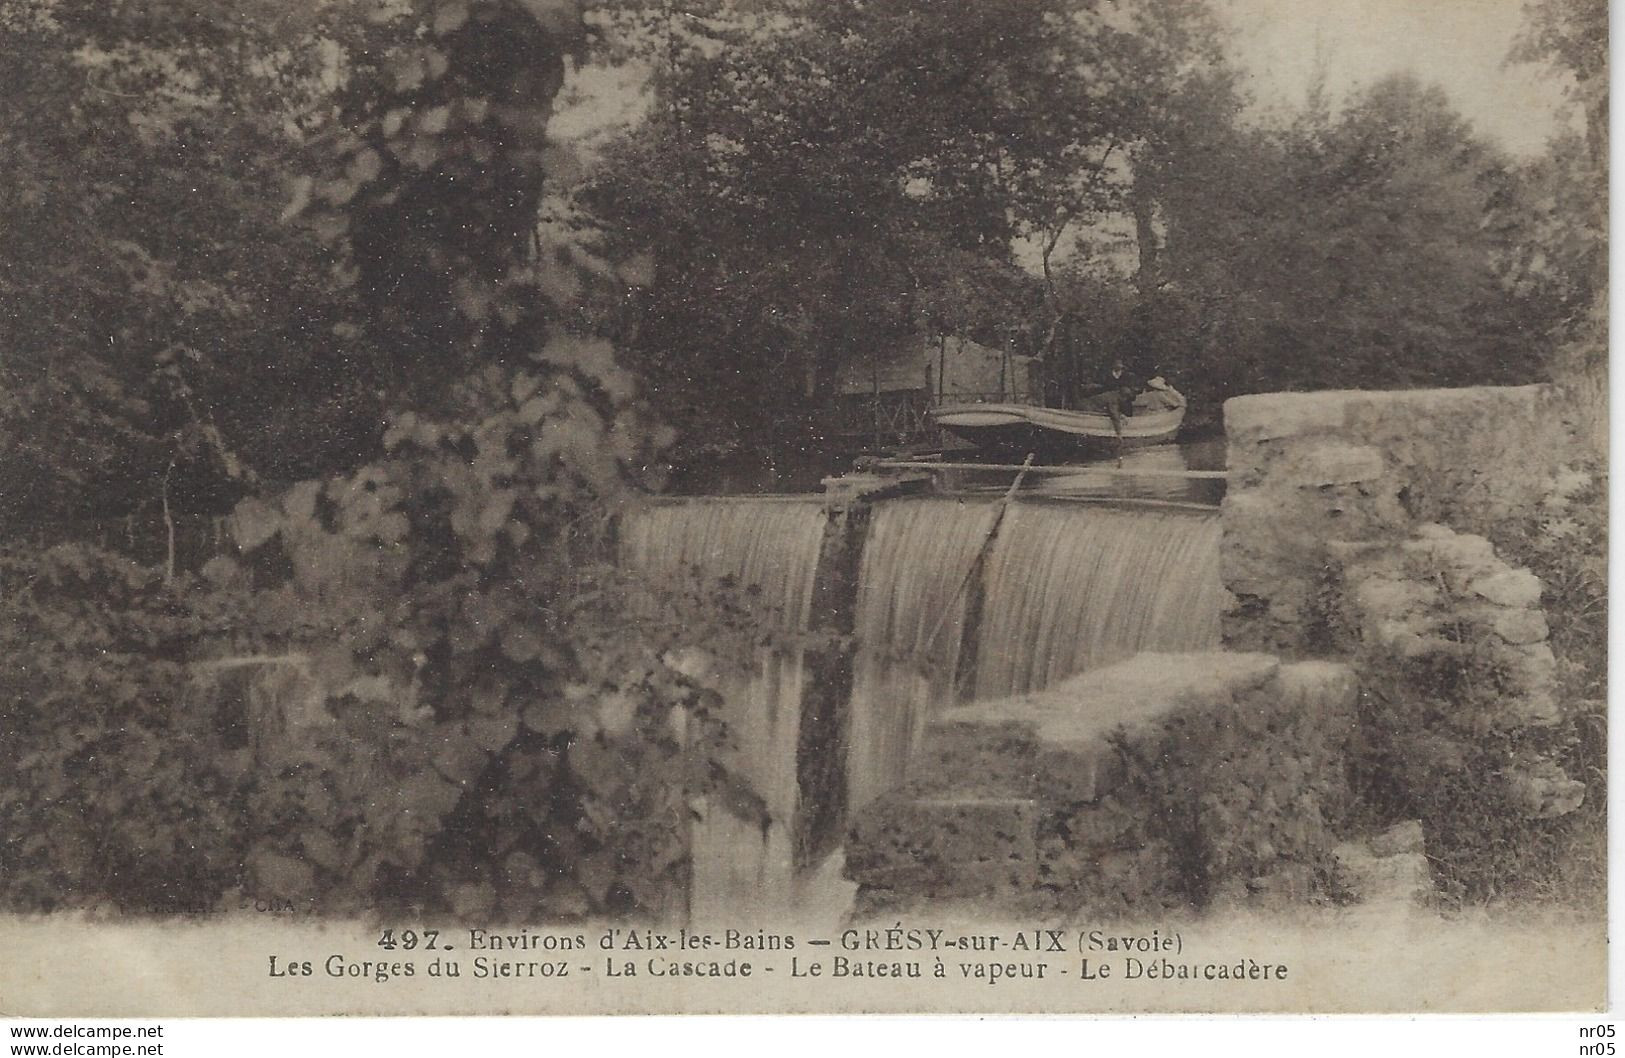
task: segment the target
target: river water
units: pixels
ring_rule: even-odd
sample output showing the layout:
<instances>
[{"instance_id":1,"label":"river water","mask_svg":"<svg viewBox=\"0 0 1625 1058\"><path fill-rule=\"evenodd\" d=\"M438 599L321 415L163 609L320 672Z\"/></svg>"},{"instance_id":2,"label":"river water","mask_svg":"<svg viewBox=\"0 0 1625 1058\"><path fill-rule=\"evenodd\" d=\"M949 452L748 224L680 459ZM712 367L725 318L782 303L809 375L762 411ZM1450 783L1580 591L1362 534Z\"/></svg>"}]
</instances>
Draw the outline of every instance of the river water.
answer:
<instances>
[{"instance_id":1,"label":"river water","mask_svg":"<svg viewBox=\"0 0 1625 1058\"><path fill-rule=\"evenodd\" d=\"M1225 493L1223 480L1182 478L1164 475L1185 471L1222 471L1225 467L1225 441L1221 434L1178 443L1126 449L1121 458L1107 457L1068 464L1062 473L1053 467L1025 476L1021 491L1025 495L1102 500L1155 500L1216 506ZM822 490L822 480L851 471L855 461L852 455L805 451L769 459L753 454L735 456L674 476L672 492L696 496L813 494ZM1015 474L1007 470L971 469L936 471L938 486L944 492L969 495L1007 490ZM972 464L983 461L970 451L949 452L940 461L945 464ZM1151 471L1147 476L1122 475L1116 471Z\"/></svg>"}]
</instances>

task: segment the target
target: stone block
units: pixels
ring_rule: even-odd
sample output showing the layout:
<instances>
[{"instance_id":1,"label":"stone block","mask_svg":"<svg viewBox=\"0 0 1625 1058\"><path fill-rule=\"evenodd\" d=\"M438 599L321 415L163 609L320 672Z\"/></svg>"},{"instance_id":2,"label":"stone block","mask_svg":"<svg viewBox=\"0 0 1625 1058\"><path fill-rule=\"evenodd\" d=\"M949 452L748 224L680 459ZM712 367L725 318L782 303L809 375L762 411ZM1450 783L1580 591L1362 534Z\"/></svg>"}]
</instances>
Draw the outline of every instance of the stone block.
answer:
<instances>
[{"instance_id":1,"label":"stone block","mask_svg":"<svg viewBox=\"0 0 1625 1058\"><path fill-rule=\"evenodd\" d=\"M1352 726L1359 688L1350 666L1323 660L1283 664L1271 655L1213 651L1195 654L1145 654L1071 678L1033 694L949 709L928 726L917 775L858 814L847 842L847 875L865 891L915 906L916 898L994 900L1004 908L1041 896L1064 908L1144 910L1199 899L1187 857L1215 850L1212 867L1233 882L1269 875L1272 898L1299 899L1311 885L1286 884L1289 878L1308 879L1331 843L1327 829L1342 811L1341 749ZM1207 807L1179 850L1169 847L1159 821L1193 796Z\"/></svg>"},{"instance_id":2,"label":"stone block","mask_svg":"<svg viewBox=\"0 0 1625 1058\"><path fill-rule=\"evenodd\" d=\"M1329 486L1354 484L1371 481L1382 477L1386 470L1383 454L1379 449L1366 445L1332 442L1319 445L1302 454L1298 459L1284 463L1274 471L1276 475L1288 474L1299 487L1325 488Z\"/></svg>"},{"instance_id":3,"label":"stone block","mask_svg":"<svg viewBox=\"0 0 1625 1058\"><path fill-rule=\"evenodd\" d=\"M1037 726L1032 722L982 716L967 710L955 720L943 719L929 725L918 751L909 763L905 786L912 796L1007 797L1028 797L1034 794L1039 746Z\"/></svg>"},{"instance_id":4,"label":"stone block","mask_svg":"<svg viewBox=\"0 0 1625 1058\"><path fill-rule=\"evenodd\" d=\"M1425 851L1425 836L1420 820L1410 820L1390 827L1370 839L1369 849L1376 856L1389 856L1408 853L1421 853Z\"/></svg>"},{"instance_id":5,"label":"stone block","mask_svg":"<svg viewBox=\"0 0 1625 1058\"><path fill-rule=\"evenodd\" d=\"M1072 678L1033 694L949 709L929 725L902 793L912 797L1031 797L1048 804L1065 805L1094 802L1122 779L1121 760L1109 737L1115 732L1155 732L1164 721L1195 708L1234 709L1239 698L1258 691L1271 698L1296 695L1299 704L1322 682L1335 688L1334 695L1347 696L1350 678L1333 665L1311 665L1291 673L1284 688L1273 688L1280 662L1269 655L1215 652L1196 654L1144 654Z\"/></svg>"},{"instance_id":6,"label":"stone block","mask_svg":"<svg viewBox=\"0 0 1625 1058\"><path fill-rule=\"evenodd\" d=\"M1411 530L1410 538L1402 546L1409 553L1436 556L1445 561L1459 561L1466 564L1496 561L1493 545L1484 537L1469 533L1459 533L1439 523L1424 523Z\"/></svg>"},{"instance_id":7,"label":"stone block","mask_svg":"<svg viewBox=\"0 0 1625 1058\"><path fill-rule=\"evenodd\" d=\"M1430 608L1439 601L1440 591L1433 585L1412 579L1373 576L1355 583L1350 593L1351 600L1363 617L1377 616L1387 619L1393 619Z\"/></svg>"},{"instance_id":8,"label":"stone block","mask_svg":"<svg viewBox=\"0 0 1625 1058\"><path fill-rule=\"evenodd\" d=\"M1303 588L1314 589L1328 559L1345 565L1368 556L1335 553L1324 541L1384 541L1393 553L1440 570L1452 595L1472 596L1470 585L1506 570L1493 562L1483 536L1453 531L1441 522L1479 532L1501 523L1547 490L1559 467L1573 459L1559 415L1563 398L1549 386L1396 391L1253 394L1225 402L1231 481L1224 507L1223 581L1245 604L1223 624L1227 643L1293 653L1316 649L1308 614L1291 614ZM1493 583L1490 591L1528 592L1529 585ZM1406 553L1400 546L1415 530L1414 547Z\"/></svg>"},{"instance_id":9,"label":"stone block","mask_svg":"<svg viewBox=\"0 0 1625 1058\"><path fill-rule=\"evenodd\" d=\"M846 849L845 876L865 887L907 891L930 896L987 896L1029 889L1036 882L1038 805L1032 800L1015 798L914 799L886 796L863 810L853 824Z\"/></svg>"},{"instance_id":10,"label":"stone block","mask_svg":"<svg viewBox=\"0 0 1625 1058\"><path fill-rule=\"evenodd\" d=\"M1382 906L1418 907L1430 905L1438 897L1425 853L1411 852L1390 855L1376 855L1369 848L1357 843L1338 846L1334 852L1343 880L1354 892L1362 904Z\"/></svg>"},{"instance_id":11,"label":"stone block","mask_svg":"<svg viewBox=\"0 0 1625 1058\"><path fill-rule=\"evenodd\" d=\"M1410 561L1413 575L1424 577L1442 576L1447 587L1454 594L1469 594L1471 584L1482 578L1504 570L1505 566L1496 556L1493 545L1486 538L1470 534L1453 534L1449 537L1412 539L1401 546Z\"/></svg>"},{"instance_id":12,"label":"stone block","mask_svg":"<svg viewBox=\"0 0 1625 1058\"><path fill-rule=\"evenodd\" d=\"M1535 819L1551 819L1565 815L1579 808L1585 799L1585 784L1571 778L1553 762L1542 760L1529 767L1517 770L1507 775L1509 792L1525 817Z\"/></svg>"},{"instance_id":13,"label":"stone block","mask_svg":"<svg viewBox=\"0 0 1625 1058\"><path fill-rule=\"evenodd\" d=\"M1526 569L1509 569L1476 580L1470 585L1472 592L1498 605L1509 607L1523 608L1536 607L1540 603L1543 587L1540 579Z\"/></svg>"},{"instance_id":14,"label":"stone block","mask_svg":"<svg viewBox=\"0 0 1625 1058\"><path fill-rule=\"evenodd\" d=\"M1518 686L1530 691L1551 689L1556 683L1557 669L1555 656L1549 644L1543 642L1521 645L1507 644L1499 647L1495 652L1496 659L1505 667L1509 676Z\"/></svg>"},{"instance_id":15,"label":"stone block","mask_svg":"<svg viewBox=\"0 0 1625 1058\"><path fill-rule=\"evenodd\" d=\"M962 706L944 712L928 732L928 740L943 725L1018 725L1008 730L1019 733L1029 726L1042 746L1076 749L1083 744L1098 741L1117 728L1154 723L1180 709L1191 705L1227 703L1267 683L1280 668L1279 660L1268 654L1217 651L1183 654L1143 653L1118 663L1072 677L1043 690L1007 699Z\"/></svg>"},{"instance_id":16,"label":"stone block","mask_svg":"<svg viewBox=\"0 0 1625 1058\"><path fill-rule=\"evenodd\" d=\"M1504 609L1490 617L1491 626L1496 635L1509 644L1518 645L1536 644L1545 641L1549 635L1549 626L1543 613L1537 610L1525 609Z\"/></svg>"},{"instance_id":17,"label":"stone block","mask_svg":"<svg viewBox=\"0 0 1625 1058\"><path fill-rule=\"evenodd\" d=\"M1223 407L1225 432L1230 444L1231 466L1235 466L1238 449L1250 448L1269 441L1337 431L1343 426L1345 407L1355 391L1323 391L1315 393L1277 393L1248 395L1227 400Z\"/></svg>"}]
</instances>

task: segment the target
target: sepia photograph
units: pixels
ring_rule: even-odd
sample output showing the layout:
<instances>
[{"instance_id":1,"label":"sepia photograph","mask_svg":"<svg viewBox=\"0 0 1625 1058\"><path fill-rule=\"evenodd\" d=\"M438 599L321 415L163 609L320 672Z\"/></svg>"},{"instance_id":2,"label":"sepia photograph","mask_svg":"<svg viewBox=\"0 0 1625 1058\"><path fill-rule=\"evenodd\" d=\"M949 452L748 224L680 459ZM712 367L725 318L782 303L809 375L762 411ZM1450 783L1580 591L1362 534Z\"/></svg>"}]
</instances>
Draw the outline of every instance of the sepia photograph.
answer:
<instances>
[{"instance_id":1,"label":"sepia photograph","mask_svg":"<svg viewBox=\"0 0 1625 1058\"><path fill-rule=\"evenodd\" d=\"M1608 0L0 0L0 958L0 1015L32 1019L622 1014L1594 1014L1608 1007Z\"/></svg>"}]
</instances>

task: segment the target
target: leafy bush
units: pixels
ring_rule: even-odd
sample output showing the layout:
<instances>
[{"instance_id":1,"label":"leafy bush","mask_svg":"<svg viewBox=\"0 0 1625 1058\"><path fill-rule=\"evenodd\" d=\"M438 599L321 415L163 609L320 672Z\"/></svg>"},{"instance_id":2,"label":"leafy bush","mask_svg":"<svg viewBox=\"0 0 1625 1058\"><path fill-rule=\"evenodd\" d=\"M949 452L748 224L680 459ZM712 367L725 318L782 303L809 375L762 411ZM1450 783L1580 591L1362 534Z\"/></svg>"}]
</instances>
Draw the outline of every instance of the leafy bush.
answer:
<instances>
[{"instance_id":1,"label":"leafy bush","mask_svg":"<svg viewBox=\"0 0 1625 1058\"><path fill-rule=\"evenodd\" d=\"M1554 478L1550 489L1527 517L1506 520L1494 528L1495 545L1510 561L1530 568L1546 585L1543 599L1551 629L1551 646L1566 663L1560 670L1567 691L1576 698L1600 699L1606 696L1607 592L1607 473L1600 465L1563 468Z\"/></svg>"},{"instance_id":2,"label":"leafy bush","mask_svg":"<svg viewBox=\"0 0 1625 1058\"><path fill-rule=\"evenodd\" d=\"M606 489L614 483L614 451L557 456L579 440L568 431L572 416L586 415L570 385L547 387L533 374L504 375L492 369L468 393L470 414L451 425L405 415L389 432L390 457L336 482L298 485L275 504L247 502L234 518L250 569L211 569L224 583L253 576L252 567L282 571L282 582L261 589L270 612L303 616L294 639L320 638L312 659L316 677L336 705L337 724L316 734L325 759L277 761L291 803L288 819L267 820L266 832L284 835L274 854L321 865L328 890L363 906L389 896L430 906L485 907L498 897L511 914L660 909L670 893L682 891L688 800L731 780L719 760L726 740L714 693L669 664L686 644L748 658L753 615L720 599L658 597L609 568L580 501L596 466ZM369 785L393 791L390 800L365 796ZM676 708L688 713L679 736ZM571 524L560 510L584 512Z\"/></svg>"},{"instance_id":3,"label":"leafy bush","mask_svg":"<svg viewBox=\"0 0 1625 1058\"><path fill-rule=\"evenodd\" d=\"M1413 659L1363 660L1361 670L1366 689L1353 768L1368 824L1383 825L1415 817L1424 824L1430 861L1445 895L1454 901L1485 902L1500 898L1534 895L1552 865L1559 833L1568 827L1566 821L1533 820L1515 796L1507 776L1540 753L1560 751L1569 735L1566 726L1549 732L1516 731L1497 722L1503 700L1499 675L1480 652Z\"/></svg>"},{"instance_id":4,"label":"leafy bush","mask_svg":"<svg viewBox=\"0 0 1625 1058\"><path fill-rule=\"evenodd\" d=\"M648 596L605 566L607 522L627 483L670 438L648 420L609 343L588 334L583 292L597 286L619 297L641 269L620 270L564 237L543 249L534 235L545 180L569 160L546 133L553 102L583 28L572 0L416 0L361 24L350 9L332 20L345 71L334 125L308 130L309 166L285 212L327 247L353 332L398 354L388 395L402 404L375 458L342 475L243 500L230 520L242 559L210 561L198 582L163 583L137 567L73 548L9 566L5 742L24 764L6 779L6 901L14 906L210 907L231 890L332 911L395 906L518 916L661 910L681 893L690 798L724 788L745 812L753 803L720 762L727 739L714 691L674 666L685 643L748 658L760 622L738 604L707 611ZM194 680L186 662L247 653L273 660L230 662L212 682ZM266 684L300 684L285 703Z\"/></svg>"},{"instance_id":5,"label":"leafy bush","mask_svg":"<svg viewBox=\"0 0 1625 1058\"><path fill-rule=\"evenodd\" d=\"M685 592L655 593L577 548L568 564L516 543L527 513L522 503L504 519L467 517L491 502L479 488L407 504L396 474L462 464L449 450L440 464L423 454L339 481L293 488L277 504L245 503L236 530L255 545L240 563L216 559L203 581L166 585L159 573L87 547L60 547L0 564L0 640L11 662L0 685L0 746L16 766L0 777L0 903L21 911L93 906L152 912L211 911L240 893L327 912L412 908L517 918L669 911L685 892L690 799L725 789L728 802L749 805L751 796L720 762L730 738L714 690L684 673L684 649L702 644L711 656L750 656L763 619L738 592L696 581ZM291 668L304 684L292 696L255 695ZM212 680L210 655L262 650ZM445 431L453 447L468 431Z\"/></svg>"},{"instance_id":6,"label":"leafy bush","mask_svg":"<svg viewBox=\"0 0 1625 1058\"><path fill-rule=\"evenodd\" d=\"M0 676L0 756L10 763L0 774L0 902L19 910L112 905L124 910L172 911L212 907L216 896L237 881L245 841L230 823L251 789L243 780L244 757L227 749L213 716L187 702L185 659L199 625L177 592L166 587L157 573L91 547L65 544L28 558L9 553L0 563L0 649L7 662Z\"/></svg>"},{"instance_id":7,"label":"leafy bush","mask_svg":"<svg viewBox=\"0 0 1625 1058\"><path fill-rule=\"evenodd\" d=\"M1327 698L1309 704L1250 699L1229 708L1192 709L1143 733L1117 732L1110 741L1125 766L1125 781L1091 809L1079 812L1068 822L1079 848L1073 854L1089 861L1094 875L1083 888L1088 906L1109 907L1122 900L1121 911L1179 899L1190 906L1241 905L1281 906L1302 902L1329 902L1339 898L1332 850L1350 800L1343 767L1348 716Z\"/></svg>"}]
</instances>

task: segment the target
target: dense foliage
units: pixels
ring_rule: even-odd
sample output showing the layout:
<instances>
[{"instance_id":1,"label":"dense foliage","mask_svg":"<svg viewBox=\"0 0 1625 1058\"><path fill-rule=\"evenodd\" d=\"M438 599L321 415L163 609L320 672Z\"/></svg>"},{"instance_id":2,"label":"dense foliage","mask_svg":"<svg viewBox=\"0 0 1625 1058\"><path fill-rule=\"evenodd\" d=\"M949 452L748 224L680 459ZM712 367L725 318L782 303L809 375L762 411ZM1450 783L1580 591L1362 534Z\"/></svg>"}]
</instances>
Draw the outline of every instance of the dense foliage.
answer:
<instances>
[{"instance_id":1,"label":"dense foliage","mask_svg":"<svg viewBox=\"0 0 1625 1058\"><path fill-rule=\"evenodd\" d=\"M109 3L74 0L10 0L0 7L0 76L15 101L0 120L0 152L8 159L8 178L0 192L0 229L7 234L0 269L0 440L4 448L0 521L11 533L23 525L150 514L163 507L192 512L225 509L257 475L283 479L349 463L371 435L381 407L368 346L356 333L336 333L340 306L324 279L324 251L309 232L279 222L286 179L310 112L319 107L323 60L316 29L302 4Z\"/></svg>"},{"instance_id":2,"label":"dense foliage","mask_svg":"<svg viewBox=\"0 0 1625 1058\"><path fill-rule=\"evenodd\" d=\"M718 763L728 737L710 692L671 664L678 646L700 643L746 658L761 622L722 598L642 599L604 565L609 546L593 532L660 436L639 414L634 386L605 341L578 327L570 309L584 282L620 283L613 270L564 246L536 246L533 220L552 155L544 130L579 28L571 4L448 1L398 11L361 35L366 61L348 64L341 105L311 131L302 156L314 175L297 184L284 218L304 217L332 260L325 277L359 340L403 352L381 364L402 380L386 389L401 405L372 458L341 474L247 497L234 507L230 531L242 559L215 558L196 583L172 567L157 575L73 544L12 568L5 628L18 678L5 684L6 747L27 764L7 787L9 853L25 857L7 901L26 908L118 902L134 908L210 908L232 888L334 911L400 905L519 916L651 911L681 896L690 798L715 792L747 812L752 802ZM266 654L243 683L190 683L185 664L244 650ZM243 716L244 703L291 669L311 686L265 715ZM30 825L59 811L82 822L60 845ZM105 811L148 794L152 811ZM143 877L174 855L168 880ZM186 747L155 767L162 747Z\"/></svg>"},{"instance_id":3,"label":"dense foliage","mask_svg":"<svg viewBox=\"0 0 1625 1058\"><path fill-rule=\"evenodd\" d=\"M1453 111L1443 92L1405 76L1378 82L1336 114L1310 111L1285 130L1233 138L1217 162L1231 171L1183 167L1169 179L1166 196L1167 239L1153 340L1166 354L1164 367L1208 387L1214 397L1270 389L1361 388L1525 383L1547 375L1538 344L1554 323L1556 304L1537 283L1516 284L1534 216L1522 178L1512 163Z\"/></svg>"},{"instance_id":4,"label":"dense foliage","mask_svg":"<svg viewBox=\"0 0 1625 1058\"><path fill-rule=\"evenodd\" d=\"M0 705L0 749L10 764L0 782L0 899L7 907L28 909L112 904L134 910L168 911L208 906L232 884L241 863L242 836L233 832L230 806L240 807L253 786L246 758L226 751L211 715L186 699L188 648L200 627L179 595L166 589L157 571L80 545L64 545L41 554L0 561L0 643L8 662Z\"/></svg>"},{"instance_id":5,"label":"dense foliage","mask_svg":"<svg viewBox=\"0 0 1625 1058\"><path fill-rule=\"evenodd\" d=\"M282 482L357 465L376 454L386 411L443 397L470 362L513 359L535 343L506 249L535 235L538 207L559 239L527 268L601 334L675 426L683 455L758 444L829 399L839 368L908 337L959 334L1041 356L1051 399L1063 400L1114 355L1173 376L1205 418L1225 396L1262 389L1520 382L1601 370L1606 70L1597 0L1533 1L1514 56L1571 78L1584 133L1561 133L1543 158L1510 159L1422 80L1394 77L1340 101L1315 92L1295 114L1254 116L1219 19L1199 0L959 4L788 0L594 0L585 25L540 3L480 17L411 3L247 4L210 0L107 5L73 0L7 0L0 17L4 73L31 102L0 119L0 140L16 171L0 199L11 247L0 266L6 497L12 523L138 517L149 529L165 511L222 513L259 478ZM590 159L575 158L545 131L571 64L643 75L650 95L630 131ZM330 163L306 178L286 188L315 150Z\"/></svg>"},{"instance_id":6,"label":"dense foliage","mask_svg":"<svg viewBox=\"0 0 1625 1058\"><path fill-rule=\"evenodd\" d=\"M579 194L614 242L652 251L658 270L636 313L629 351L676 420L736 442L797 407L827 402L841 364L861 362L890 336L949 333L1000 345L1012 337L1037 351L1053 340L1057 290L1020 267L1014 245L1023 240L1039 245L1045 273L1063 236L1125 200L1126 160L1147 152L1180 91L1217 60L1217 29L1198 4L1152 0L1119 17L1090 5L1055 0L957 5L894 0L877 3L783 1L758 5L609 5L655 72L656 101L646 121L617 145Z\"/></svg>"},{"instance_id":7,"label":"dense foliage","mask_svg":"<svg viewBox=\"0 0 1625 1058\"><path fill-rule=\"evenodd\" d=\"M700 421L711 443L761 443L772 421L827 400L839 363L860 363L900 335L960 334L1042 357L1051 400L1063 400L1114 357L1176 377L1206 416L1228 395L1273 389L1523 383L1552 377L1552 337L1572 329L1598 279L1598 225L1598 168L1555 162L1573 153L1560 137L1551 161L1512 159L1459 114L1441 90L1411 76L1390 77L1335 103L1317 90L1298 112L1270 122L1249 118L1241 77L1223 53L1223 27L1201 3L954 5L923 3L641 3L605 4L614 26L653 72L653 106L578 193L613 241L654 251L655 279L622 326L638 368L681 425ZM1557 43L1537 18L1524 58L1564 58L1567 44L1590 40L1583 27Z\"/></svg>"},{"instance_id":8,"label":"dense foliage","mask_svg":"<svg viewBox=\"0 0 1625 1058\"><path fill-rule=\"evenodd\" d=\"M12 662L0 701L0 746L14 765L0 779L0 904L25 911L80 908L172 913L234 909L244 896L276 907L332 913L415 909L518 919L670 911L684 900L690 799L710 795L748 812L752 796L721 764L730 742L716 692L673 666L695 645L749 657L762 617L735 593L696 581L688 593L648 593L607 567L578 561L569 596L538 600L510 564L534 556L508 540L519 521L459 517L455 502L401 504L403 492L376 468L354 479L295 487L277 506L255 505L238 513L243 541L258 541L242 563L215 559L203 580L168 585L157 571L78 544L0 563L0 642ZM419 548L397 548L411 521L419 530L439 517L463 526L413 534ZM481 553L455 576L437 579L423 567L468 558Z\"/></svg>"}]
</instances>

